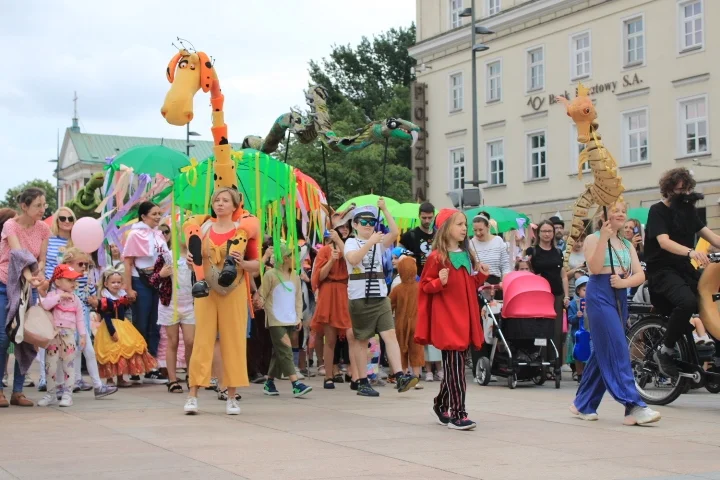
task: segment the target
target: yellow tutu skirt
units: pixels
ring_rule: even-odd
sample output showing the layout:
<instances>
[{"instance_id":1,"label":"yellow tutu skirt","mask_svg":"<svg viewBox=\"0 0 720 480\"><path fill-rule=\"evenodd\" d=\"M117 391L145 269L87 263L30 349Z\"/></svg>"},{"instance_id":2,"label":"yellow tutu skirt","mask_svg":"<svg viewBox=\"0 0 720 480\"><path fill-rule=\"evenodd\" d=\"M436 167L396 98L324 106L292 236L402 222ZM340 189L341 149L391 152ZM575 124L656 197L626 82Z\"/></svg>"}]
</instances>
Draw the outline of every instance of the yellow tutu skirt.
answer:
<instances>
[{"instance_id":1,"label":"yellow tutu skirt","mask_svg":"<svg viewBox=\"0 0 720 480\"><path fill-rule=\"evenodd\" d=\"M111 378L126 375L140 375L157 368L157 362L148 352L146 342L130 321L126 321L118 319L112 319L113 324L119 337L116 343L109 333L107 326L104 322L100 325L95 336L94 346L98 365L100 378Z\"/></svg>"}]
</instances>

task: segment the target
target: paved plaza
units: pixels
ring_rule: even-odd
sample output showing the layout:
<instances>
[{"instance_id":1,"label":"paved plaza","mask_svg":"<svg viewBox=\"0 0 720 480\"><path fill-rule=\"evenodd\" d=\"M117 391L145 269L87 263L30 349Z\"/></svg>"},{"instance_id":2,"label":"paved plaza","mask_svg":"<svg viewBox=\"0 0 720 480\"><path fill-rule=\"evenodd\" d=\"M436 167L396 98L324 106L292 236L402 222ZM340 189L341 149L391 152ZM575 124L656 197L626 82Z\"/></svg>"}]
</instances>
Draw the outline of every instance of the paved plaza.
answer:
<instances>
[{"instance_id":1,"label":"paved plaza","mask_svg":"<svg viewBox=\"0 0 720 480\"><path fill-rule=\"evenodd\" d=\"M479 426L472 432L451 431L434 423L429 411L438 383L429 383L424 390L399 394L389 386L383 387L379 398L361 398L349 390L349 384L338 384L335 391L324 391L318 377L306 381L316 389L304 400L290 397L290 383L278 381L281 397L265 397L259 384L242 390L242 415L231 417L224 414L225 403L217 400L213 392L201 391L199 416L184 416L182 411L185 395L167 393L165 386L137 386L97 402L90 393L76 393L73 408L11 408L0 410L0 479L219 479L483 479L487 480L568 479L720 479L720 397L701 390L685 395L670 407L659 407L663 420L651 427L622 427L623 409L606 396L598 422L590 423L573 418L567 411L575 390L575 382L566 382L560 390L520 383L516 390L508 389L503 381L484 387L469 383L467 401L469 415ZM32 387L27 392L34 401L42 396Z\"/></svg>"}]
</instances>

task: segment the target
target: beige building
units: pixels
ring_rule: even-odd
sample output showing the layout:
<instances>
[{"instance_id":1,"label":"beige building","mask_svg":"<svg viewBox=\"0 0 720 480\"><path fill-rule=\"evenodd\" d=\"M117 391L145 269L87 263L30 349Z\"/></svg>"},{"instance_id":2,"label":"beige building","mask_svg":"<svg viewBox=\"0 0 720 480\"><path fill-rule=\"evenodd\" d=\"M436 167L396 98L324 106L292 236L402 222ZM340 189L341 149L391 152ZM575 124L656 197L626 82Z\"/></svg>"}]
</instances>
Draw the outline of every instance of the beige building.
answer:
<instances>
[{"instance_id":1,"label":"beige building","mask_svg":"<svg viewBox=\"0 0 720 480\"><path fill-rule=\"evenodd\" d=\"M567 221L573 204L592 175L577 179L578 144L574 127L555 95L574 95L578 81L590 88L598 113L598 120L605 145L615 157L627 191L625 197L631 207L648 206L659 200L658 181L663 171L682 165L693 170L700 191L706 194L703 211L711 228L720 228L720 164L711 149L720 139L720 121L711 117L711 105L720 103L720 62L712 59L712 51L720 51L720 33L709 26L720 18L720 0L475 0L479 24L496 33L476 38L490 48L477 56L477 75L479 150L479 179L489 182L481 187L485 205L509 207L526 213L536 222L559 211ZM423 124L427 132L414 153L414 190L439 206L451 206L448 193L461 188L461 179L472 180L471 19L458 16L471 0L417 0L417 42L409 52L418 61L413 121Z\"/></svg>"}]
</instances>

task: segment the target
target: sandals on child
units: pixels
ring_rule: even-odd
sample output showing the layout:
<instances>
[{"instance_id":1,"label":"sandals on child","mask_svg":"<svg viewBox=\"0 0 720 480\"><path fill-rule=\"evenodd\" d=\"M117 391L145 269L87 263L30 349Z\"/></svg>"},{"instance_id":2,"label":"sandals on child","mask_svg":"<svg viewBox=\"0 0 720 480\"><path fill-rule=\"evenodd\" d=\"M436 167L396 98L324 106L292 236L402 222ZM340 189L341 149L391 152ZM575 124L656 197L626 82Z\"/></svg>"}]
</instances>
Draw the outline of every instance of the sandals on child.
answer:
<instances>
[{"instance_id":1,"label":"sandals on child","mask_svg":"<svg viewBox=\"0 0 720 480\"><path fill-rule=\"evenodd\" d=\"M167 385L167 389L169 393L183 393L184 391L182 387L178 381L172 381L174 382L169 382Z\"/></svg>"}]
</instances>

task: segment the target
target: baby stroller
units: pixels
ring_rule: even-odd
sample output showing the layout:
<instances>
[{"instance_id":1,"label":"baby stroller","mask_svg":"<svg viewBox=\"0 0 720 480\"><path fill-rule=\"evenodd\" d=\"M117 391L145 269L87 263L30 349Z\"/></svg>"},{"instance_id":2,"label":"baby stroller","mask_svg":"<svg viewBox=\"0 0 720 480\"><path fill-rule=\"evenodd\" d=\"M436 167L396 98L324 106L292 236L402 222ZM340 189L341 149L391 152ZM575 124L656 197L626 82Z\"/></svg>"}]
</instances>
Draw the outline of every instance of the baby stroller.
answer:
<instances>
[{"instance_id":1,"label":"baby stroller","mask_svg":"<svg viewBox=\"0 0 720 480\"><path fill-rule=\"evenodd\" d=\"M500 309L492 307L483 294L479 295L480 303L484 308L483 312L492 331L485 331L486 343L475 367L476 382L482 385L488 385L492 375L507 378L508 387L514 389L519 381L532 381L537 385L543 385L546 379L546 369L551 366L546 353L548 348L553 348L555 353L554 372L556 388L560 388L561 372L561 357L552 339L554 335L556 313L554 307L554 298L547 280L530 272L516 271L506 275L503 280L504 301Z\"/></svg>"}]
</instances>

